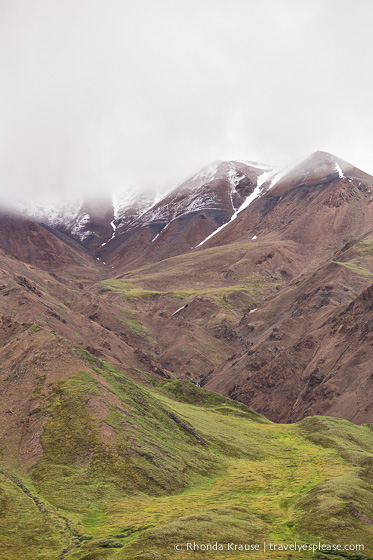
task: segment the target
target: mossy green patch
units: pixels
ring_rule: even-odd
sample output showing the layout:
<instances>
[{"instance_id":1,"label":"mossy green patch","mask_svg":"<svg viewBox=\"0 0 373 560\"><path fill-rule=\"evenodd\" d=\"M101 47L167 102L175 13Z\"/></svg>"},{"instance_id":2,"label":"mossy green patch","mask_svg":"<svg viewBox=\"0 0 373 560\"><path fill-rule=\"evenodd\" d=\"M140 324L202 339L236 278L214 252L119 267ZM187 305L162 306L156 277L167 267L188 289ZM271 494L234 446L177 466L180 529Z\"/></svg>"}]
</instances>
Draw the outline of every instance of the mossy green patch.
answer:
<instances>
[{"instance_id":1,"label":"mossy green patch","mask_svg":"<svg viewBox=\"0 0 373 560\"><path fill-rule=\"evenodd\" d=\"M40 374L36 376L37 380L37 384L33 393L30 399L31 400L38 398L42 395L42 392L46 376L45 374Z\"/></svg>"},{"instance_id":2,"label":"mossy green patch","mask_svg":"<svg viewBox=\"0 0 373 560\"><path fill-rule=\"evenodd\" d=\"M143 289L138 287L133 283L128 281L124 281L119 279L109 279L101 282L102 289L105 291L110 291L115 293L119 293L125 295L127 299L131 300L142 299L149 299L160 296L163 293L159 291Z\"/></svg>"},{"instance_id":3,"label":"mossy green patch","mask_svg":"<svg viewBox=\"0 0 373 560\"><path fill-rule=\"evenodd\" d=\"M34 501L11 480L7 479L5 475L0 473L0 558L16 560L49 560L53 557L57 559L62 549L70 547L71 541L71 534L67 529L63 520L45 510L40 510Z\"/></svg>"},{"instance_id":4,"label":"mossy green patch","mask_svg":"<svg viewBox=\"0 0 373 560\"><path fill-rule=\"evenodd\" d=\"M157 263L148 265L124 274L117 278L100 282L101 289L124 295L127 300L156 298L162 296L174 297L182 300L198 296L210 297L225 307L235 307L235 300L241 296L242 300L239 304L242 308L249 299L252 303L277 286L282 284L281 275L262 273L259 269L255 272L255 264L257 257L258 249L256 244L240 243L212 248L190 254L180 255L163 260L161 265ZM222 271L222 261L225 266Z\"/></svg>"},{"instance_id":5,"label":"mossy green patch","mask_svg":"<svg viewBox=\"0 0 373 560\"><path fill-rule=\"evenodd\" d=\"M42 436L44 455L31 472L33 483L45 495L52 496L53 504L68 510L88 511L91 503L106 503L113 495L137 493L141 490L156 494L175 491L191 483L197 475L213 472L216 468L212 454L201 442L202 438L184 422L173 415L150 394L108 363L101 362L101 367L94 370L108 383L102 384L85 373L63 379L55 386L49 403L44 410L51 418L45 425ZM108 414L101 420L88 410L92 399L101 396L102 406L108 402ZM102 439L101 430L106 425L112 427L115 433L115 440L109 443ZM120 406L110 403L111 394L119 398Z\"/></svg>"},{"instance_id":6,"label":"mossy green patch","mask_svg":"<svg viewBox=\"0 0 373 560\"><path fill-rule=\"evenodd\" d=\"M207 390L185 380L171 380L159 384L158 393L162 393L173 398L177 401L213 409L217 412L224 414L230 414L243 415L257 422L270 422L265 417L254 412L247 406L237 401L234 401L219 394Z\"/></svg>"},{"instance_id":7,"label":"mossy green patch","mask_svg":"<svg viewBox=\"0 0 373 560\"><path fill-rule=\"evenodd\" d=\"M150 333L148 329L139 321L135 319L127 319L125 320L121 319L120 321L127 327L133 331L136 334L141 337L148 338L150 337Z\"/></svg>"},{"instance_id":8,"label":"mossy green patch","mask_svg":"<svg viewBox=\"0 0 373 560\"><path fill-rule=\"evenodd\" d=\"M228 287L212 288L202 288L198 290L193 289L187 290L179 290L169 292L169 295L178 299L183 300L199 296L211 298L214 301L223 307L230 308L236 308L241 309L256 304L262 292L261 287L261 283L256 277L250 282L249 280L246 284L232 285Z\"/></svg>"},{"instance_id":9,"label":"mossy green patch","mask_svg":"<svg viewBox=\"0 0 373 560\"><path fill-rule=\"evenodd\" d=\"M358 275L368 279L373 279L373 274L362 268L351 262L340 262L334 261L339 265L343 266L352 272Z\"/></svg>"},{"instance_id":10,"label":"mossy green patch","mask_svg":"<svg viewBox=\"0 0 373 560\"><path fill-rule=\"evenodd\" d=\"M120 323L124 325L126 329L130 331L132 335L139 339L149 350L153 350L157 346L157 342L155 338L147 327L136 318L133 317L133 313L126 310L124 314L125 318L119 319Z\"/></svg>"},{"instance_id":11,"label":"mossy green patch","mask_svg":"<svg viewBox=\"0 0 373 560\"><path fill-rule=\"evenodd\" d=\"M373 243L360 241L356 245L356 250L359 256L373 255Z\"/></svg>"},{"instance_id":12,"label":"mossy green patch","mask_svg":"<svg viewBox=\"0 0 373 560\"><path fill-rule=\"evenodd\" d=\"M79 354L91 365L97 365L98 362L96 358L91 355L87 350L77 345L73 345L73 350L77 352Z\"/></svg>"},{"instance_id":13,"label":"mossy green patch","mask_svg":"<svg viewBox=\"0 0 373 560\"><path fill-rule=\"evenodd\" d=\"M184 381L155 382L147 387L138 384L107 362L92 359L92 372L64 378L55 386L43 411L47 419L42 434L43 456L31 470L31 484L44 503L70 520L76 537L71 550L64 557L70 560L97 559L113 556L119 560L197 558L202 553L176 552L175 543L205 542L259 542L262 548L254 555L259 560L274 558L273 553L264 553L263 542L288 543L332 542L346 544L351 541L364 543L366 555L372 554L372 499L372 459L373 435L368 426L355 426L343 420L318 417L307 419L296 425L275 425L241 404ZM69 539L57 525L56 532L47 525L44 542L38 534L34 558L58 558ZM243 560L242 552L233 553L224 549L218 556L223 560L234 557ZM29 528L16 543L17 551L24 549ZM303 559L312 558L312 553L304 551L293 557ZM275 558L288 559L288 552L278 551ZM9 558L9 547L6 556L0 548L0 559Z\"/></svg>"}]
</instances>

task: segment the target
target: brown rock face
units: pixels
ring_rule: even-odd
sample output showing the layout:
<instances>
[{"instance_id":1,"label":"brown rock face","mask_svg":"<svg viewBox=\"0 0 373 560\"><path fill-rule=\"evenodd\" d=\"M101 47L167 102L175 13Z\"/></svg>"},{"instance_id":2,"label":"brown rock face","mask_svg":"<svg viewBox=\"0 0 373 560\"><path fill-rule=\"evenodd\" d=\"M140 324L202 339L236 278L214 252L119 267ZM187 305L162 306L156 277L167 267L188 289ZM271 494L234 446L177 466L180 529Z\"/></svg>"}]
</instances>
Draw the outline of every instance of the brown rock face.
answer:
<instances>
[{"instance_id":1,"label":"brown rock face","mask_svg":"<svg viewBox=\"0 0 373 560\"><path fill-rule=\"evenodd\" d=\"M21 261L31 264L50 270L61 267L65 265L73 267L78 266L83 262L89 267L93 259L76 243L61 235L59 239L53 232L32 221L16 215L8 214L0 214L0 248L7 254Z\"/></svg>"}]
</instances>

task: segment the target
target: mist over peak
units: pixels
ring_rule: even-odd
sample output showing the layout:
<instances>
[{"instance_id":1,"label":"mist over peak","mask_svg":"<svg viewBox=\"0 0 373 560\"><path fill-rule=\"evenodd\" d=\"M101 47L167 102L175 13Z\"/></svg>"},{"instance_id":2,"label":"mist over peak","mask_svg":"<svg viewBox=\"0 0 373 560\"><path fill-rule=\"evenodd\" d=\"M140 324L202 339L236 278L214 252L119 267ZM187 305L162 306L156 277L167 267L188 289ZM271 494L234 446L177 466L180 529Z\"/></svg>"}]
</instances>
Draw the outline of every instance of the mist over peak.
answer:
<instances>
[{"instance_id":1,"label":"mist over peak","mask_svg":"<svg viewBox=\"0 0 373 560\"><path fill-rule=\"evenodd\" d=\"M352 12L345 2L317 2L298 4L291 0L279 4L272 0L263 3L235 0L232 8L209 0L198 6L194 0L186 7L179 1L172 3L162 0L155 5L145 0L129 9L127 4L114 1L107 4L99 0L59 3L41 0L31 5L23 0L16 0L2 9L0 25L0 99L0 201L4 204L16 199L28 203L48 197L69 200L73 197L93 198L101 193L128 190L167 192L208 162L253 159L281 167L292 159L314 151L317 147L337 154L372 173L371 129L373 125L370 95L372 78L366 70L372 41L369 25L373 5L359 2ZM351 62L354 68L354 75L347 80L345 69Z\"/></svg>"}]
</instances>

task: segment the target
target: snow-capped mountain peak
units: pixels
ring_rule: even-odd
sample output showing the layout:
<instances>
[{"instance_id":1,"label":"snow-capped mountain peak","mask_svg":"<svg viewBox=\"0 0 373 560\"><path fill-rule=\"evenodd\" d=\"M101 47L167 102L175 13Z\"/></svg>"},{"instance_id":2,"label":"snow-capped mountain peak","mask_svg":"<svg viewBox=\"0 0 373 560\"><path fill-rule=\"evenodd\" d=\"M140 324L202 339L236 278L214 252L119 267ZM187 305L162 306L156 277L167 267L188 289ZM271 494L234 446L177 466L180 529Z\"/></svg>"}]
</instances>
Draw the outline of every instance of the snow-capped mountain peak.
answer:
<instances>
[{"instance_id":1,"label":"snow-capped mountain peak","mask_svg":"<svg viewBox=\"0 0 373 560\"><path fill-rule=\"evenodd\" d=\"M301 158L282 168L274 170L275 171L267 176L264 186L266 191L274 187L283 183L300 183L314 184L323 180L337 178L342 179L349 175L355 168L347 162L331 154L321 151L317 151L309 155Z\"/></svg>"}]
</instances>

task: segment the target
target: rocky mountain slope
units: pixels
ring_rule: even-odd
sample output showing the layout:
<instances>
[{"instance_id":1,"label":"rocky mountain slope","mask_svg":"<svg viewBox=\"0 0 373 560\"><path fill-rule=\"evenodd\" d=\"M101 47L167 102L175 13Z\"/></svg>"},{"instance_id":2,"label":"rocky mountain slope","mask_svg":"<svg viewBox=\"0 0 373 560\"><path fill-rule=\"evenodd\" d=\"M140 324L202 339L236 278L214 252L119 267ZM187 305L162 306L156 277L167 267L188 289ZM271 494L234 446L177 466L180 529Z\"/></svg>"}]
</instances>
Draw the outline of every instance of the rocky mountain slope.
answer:
<instances>
[{"instance_id":1,"label":"rocky mountain slope","mask_svg":"<svg viewBox=\"0 0 373 560\"><path fill-rule=\"evenodd\" d=\"M217 162L156 202L147 195L137 201L130 192L111 214L104 205L100 206L103 223L111 218L111 237L96 249L88 239L75 239L69 223L57 222L56 228L15 215L3 214L0 221L0 246L4 252L4 272L15 284L0 309L5 315L12 311L17 320L29 322L38 317L74 345L83 337L88 347L117 365L130 358L121 346L124 341L137 365L146 363L166 376L187 378L242 401L276 421L294 421L312 413L332 414L358 422L371 421L369 346L358 342L353 370L355 384L348 383L351 356L346 357L342 343L332 334L342 328L343 313L373 281L372 259L373 178L331 154L317 152L304 160L279 172L256 164ZM16 261L35 266L30 278L23 269ZM40 277L40 270L54 274L50 281ZM362 330L370 324L368 311Z\"/></svg>"},{"instance_id":2,"label":"rocky mountain slope","mask_svg":"<svg viewBox=\"0 0 373 560\"><path fill-rule=\"evenodd\" d=\"M212 541L266 540L341 543L347 540L365 544L364 554L324 555L320 552L300 551L298 558L368 558L372 556L372 447L373 219L373 178L333 155L318 152L280 171L248 162L217 162L159 199L148 193L137 199L133 193L94 203L85 202L52 211L42 208L0 213L0 389L1 393L0 424L0 558L99 559L114 556L125 559L187 558L172 549L174 542L199 539L202 526ZM262 549L257 558L268 558ZM289 558L285 550L278 557Z\"/></svg>"}]
</instances>

